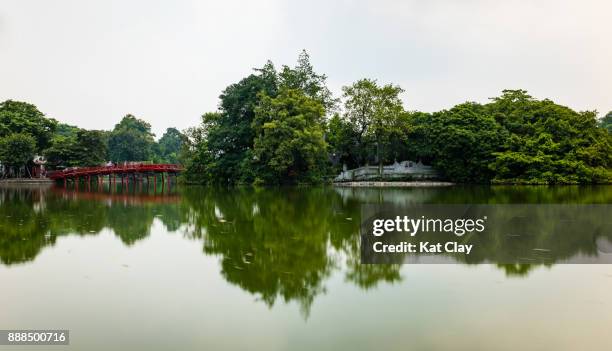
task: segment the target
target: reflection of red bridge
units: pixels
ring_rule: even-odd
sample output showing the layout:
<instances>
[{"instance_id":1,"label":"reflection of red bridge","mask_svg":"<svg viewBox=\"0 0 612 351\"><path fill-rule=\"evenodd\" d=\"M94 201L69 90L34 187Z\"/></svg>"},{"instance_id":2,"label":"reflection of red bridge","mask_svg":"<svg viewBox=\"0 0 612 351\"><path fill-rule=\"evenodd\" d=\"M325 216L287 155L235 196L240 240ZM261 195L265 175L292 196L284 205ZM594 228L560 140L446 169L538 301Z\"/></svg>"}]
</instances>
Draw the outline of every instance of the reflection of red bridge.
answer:
<instances>
[{"instance_id":1,"label":"reflection of red bridge","mask_svg":"<svg viewBox=\"0 0 612 351\"><path fill-rule=\"evenodd\" d=\"M47 176L51 179L56 180L76 179L83 178L88 180L92 177L100 178L107 175L109 176L109 181L112 174L114 180L118 174L122 179L125 178L141 179L150 175L156 176L157 174L161 174L163 179L163 174L171 175L175 175L183 170L180 165L170 164L145 164L135 163L133 164L118 165L112 166L84 167L66 169L61 171L48 172Z\"/></svg>"},{"instance_id":2,"label":"reflection of red bridge","mask_svg":"<svg viewBox=\"0 0 612 351\"><path fill-rule=\"evenodd\" d=\"M90 192L68 191L62 188L54 187L52 191L66 199L93 200L103 201L109 203L120 203L132 205L140 205L150 203L162 204L169 203L177 203L181 200L179 195L171 194L162 195L156 194L154 195L146 193L118 193Z\"/></svg>"}]
</instances>

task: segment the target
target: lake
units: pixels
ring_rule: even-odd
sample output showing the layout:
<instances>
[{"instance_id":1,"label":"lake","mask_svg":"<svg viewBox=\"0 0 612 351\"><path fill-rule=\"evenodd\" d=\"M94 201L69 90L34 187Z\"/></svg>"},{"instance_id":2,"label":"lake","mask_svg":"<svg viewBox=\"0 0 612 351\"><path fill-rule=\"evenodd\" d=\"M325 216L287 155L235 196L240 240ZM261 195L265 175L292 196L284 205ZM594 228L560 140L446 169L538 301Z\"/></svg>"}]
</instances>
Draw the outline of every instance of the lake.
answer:
<instances>
[{"instance_id":1,"label":"lake","mask_svg":"<svg viewBox=\"0 0 612 351\"><path fill-rule=\"evenodd\" d=\"M360 217L363 204L612 204L612 186L510 187L459 186L442 188L369 189L318 187L220 189L182 186L166 189L81 189L33 186L0 188L0 329L70 329L70 349L79 350L387 350L612 350L612 264L562 264L569 258L598 256L597 240L612 240L612 233L599 233L595 236L551 237L543 235L491 245L476 261L458 260L452 264L360 265ZM499 259L507 249L533 250L536 245L547 253L544 263L518 262L512 265Z\"/></svg>"}]
</instances>

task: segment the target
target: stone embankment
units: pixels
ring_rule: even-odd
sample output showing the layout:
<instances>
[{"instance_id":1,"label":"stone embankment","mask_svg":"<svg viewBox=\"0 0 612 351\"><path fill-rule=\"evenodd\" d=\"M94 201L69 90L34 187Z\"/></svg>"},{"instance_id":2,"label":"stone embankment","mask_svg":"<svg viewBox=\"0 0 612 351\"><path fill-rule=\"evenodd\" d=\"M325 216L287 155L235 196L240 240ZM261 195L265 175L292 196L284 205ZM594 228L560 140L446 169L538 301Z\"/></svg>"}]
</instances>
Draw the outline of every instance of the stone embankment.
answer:
<instances>
[{"instance_id":1,"label":"stone embankment","mask_svg":"<svg viewBox=\"0 0 612 351\"><path fill-rule=\"evenodd\" d=\"M344 187L438 187L451 186L455 184L450 182L434 181L358 181L356 182L335 182L333 186Z\"/></svg>"}]
</instances>

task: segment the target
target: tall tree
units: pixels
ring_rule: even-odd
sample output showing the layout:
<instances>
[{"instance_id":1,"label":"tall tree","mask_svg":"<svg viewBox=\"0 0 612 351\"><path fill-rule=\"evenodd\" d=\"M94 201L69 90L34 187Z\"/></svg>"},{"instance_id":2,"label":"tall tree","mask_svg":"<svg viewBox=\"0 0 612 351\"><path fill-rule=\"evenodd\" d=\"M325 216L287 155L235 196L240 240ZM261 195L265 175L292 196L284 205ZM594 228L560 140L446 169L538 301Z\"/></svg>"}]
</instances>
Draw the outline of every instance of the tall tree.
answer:
<instances>
[{"instance_id":1,"label":"tall tree","mask_svg":"<svg viewBox=\"0 0 612 351\"><path fill-rule=\"evenodd\" d=\"M77 151L78 147L76 139L76 135L69 135L69 136L57 134L51 139L51 146L43 151L43 153L47 160L47 166L53 169L58 168L78 166L78 160Z\"/></svg>"},{"instance_id":2,"label":"tall tree","mask_svg":"<svg viewBox=\"0 0 612 351\"><path fill-rule=\"evenodd\" d=\"M44 152L48 162L48 166L52 168L79 166L96 166L104 163L108 158L108 151L107 147L108 139L108 133L103 131L78 129L75 133L68 136L62 135L55 135L52 140L51 147L47 148Z\"/></svg>"},{"instance_id":3,"label":"tall tree","mask_svg":"<svg viewBox=\"0 0 612 351\"><path fill-rule=\"evenodd\" d=\"M44 114L37 109L35 105L23 102L9 100L0 103L0 137L4 137L16 133L25 133L34 137L36 144L36 152L39 152L49 146L53 134L58 123L53 119L46 118Z\"/></svg>"},{"instance_id":4,"label":"tall tree","mask_svg":"<svg viewBox=\"0 0 612 351\"><path fill-rule=\"evenodd\" d=\"M21 171L22 167L25 167L27 172L27 164L32 161L36 148L36 140L31 135L24 133L14 133L0 138L0 159L1 163L9 168L6 171L14 176L22 176Z\"/></svg>"},{"instance_id":5,"label":"tall tree","mask_svg":"<svg viewBox=\"0 0 612 351\"><path fill-rule=\"evenodd\" d=\"M324 174L327 160L326 143L323 136L324 131L323 120L325 109L321 103L307 96L301 90L283 89L277 97L263 96L261 104L256 110L256 117L254 123L256 134L254 149L254 165L258 176L257 182L271 184L320 181Z\"/></svg>"},{"instance_id":6,"label":"tall tree","mask_svg":"<svg viewBox=\"0 0 612 351\"><path fill-rule=\"evenodd\" d=\"M412 117L412 122L417 124L410 133L410 142L417 158L429 160L444 177L459 182L488 182L493 176L493 172L488 168L495 159L494 154L503 143L505 134L503 130L483 105L475 103L464 103L447 110L430 114L417 114Z\"/></svg>"},{"instance_id":7,"label":"tall tree","mask_svg":"<svg viewBox=\"0 0 612 351\"><path fill-rule=\"evenodd\" d=\"M142 120L138 119L129 113L118 123L110 134L108 143L109 155L112 160L116 162L131 161L147 161L151 160L153 156L152 152L154 143L154 134L151 133L151 128L150 124Z\"/></svg>"},{"instance_id":8,"label":"tall tree","mask_svg":"<svg viewBox=\"0 0 612 351\"><path fill-rule=\"evenodd\" d=\"M326 85L327 75L316 73L310 61L310 57L304 49L300 54L298 58L297 64L294 68L284 65L278 76L279 84L279 88L284 89L289 89L300 90L305 95L317 101L323 105L327 113L332 112L337 106L338 100L334 98L331 92Z\"/></svg>"},{"instance_id":9,"label":"tall tree","mask_svg":"<svg viewBox=\"0 0 612 351\"><path fill-rule=\"evenodd\" d=\"M206 154L211 160L206 166L207 181L219 183L249 183L255 180L256 174L251 166L254 155L256 132L254 127L255 111L265 98L274 98L278 96L279 90L297 90L307 97L321 104L324 108L324 114L332 109L336 103L325 83L326 77L314 72L307 53L303 52L300 56L296 67L283 66L279 73L269 60L261 69L255 69L255 73L226 88L221 95L218 113L208 113L203 116L201 126L193 131L202 132L204 136L203 141L205 147L190 147L195 150L206 150Z\"/></svg>"},{"instance_id":10,"label":"tall tree","mask_svg":"<svg viewBox=\"0 0 612 351\"><path fill-rule=\"evenodd\" d=\"M78 130L76 138L76 142L77 146L76 155L79 165L84 166L93 166L103 164L108 158L108 153L107 142L108 137L106 133L102 131L92 130Z\"/></svg>"},{"instance_id":11,"label":"tall tree","mask_svg":"<svg viewBox=\"0 0 612 351\"><path fill-rule=\"evenodd\" d=\"M601 127L607 129L609 133L612 133L612 111L610 111L601 119L600 124Z\"/></svg>"},{"instance_id":12,"label":"tall tree","mask_svg":"<svg viewBox=\"0 0 612 351\"><path fill-rule=\"evenodd\" d=\"M180 131L175 128L167 128L166 132L163 135L158 142L156 146L156 151L157 157L159 162L168 163L177 163L181 147L183 136Z\"/></svg>"},{"instance_id":13,"label":"tall tree","mask_svg":"<svg viewBox=\"0 0 612 351\"><path fill-rule=\"evenodd\" d=\"M214 159L209 168L215 182L222 183L234 183L242 180L249 181L248 170L243 166L248 163L252 155L254 133L252 125L255 115L254 111L260 101L259 93L275 97L277 88L277 73L272 63L268 62L264 67L238 82L227 87L220 96L220 104L219 113L205 114L202 121L202 126L206 135L207 148Z\"/></svg>"},{"instance_id":14,"label":"tall tree","mask_svg":"<svg viewBox=\"0 0 612 351\"><path fill-rule=\"evenodd\" d=\"M329 146L329 150L332 162L334 163L334 166L345 165L351 168L359 167L360 161L366 158L365 150L358 148L358 137L352 125L338 114L334 114L329 120L327 124L326 140ZM336 167L336 171L338 171L340 167Z\"/></svg>"},{"instance_id":15,"label":"tall tree","mask_svg":"<svg viewBox=\"0 0 612 351\"><path fill-rule=\"evenodd\" d=\"M185 169L182 175L182 179L187 183L210 183L214 181L213 176L210 172L213 162L213 158L208 146L205 129L202 126L189 128L184 132L178 159ZM206 113L201 119L205 120L208 118ZM214 115L218 115L218 113L211 113Z\"/></svg>"},{"instance_id":16,"label":"tall tree","mask_svg":"<svg viewBox=\"0 0 612 351\"><path fill-rule=\"evenodd\" d=\"M349 86L343 87L344 105L344 118L351 124L356 135L358 148L363 149L367 147L368 143L375 143L376 149L375 160L379 165L379 171L382 175L383 151L389 143L391 134L401 126L401 118L404 113L402 102L399 96L403 91L401 87L390 84L379 86L375 80L367 79L362 79Z\"/></svg>"}]
</instances>

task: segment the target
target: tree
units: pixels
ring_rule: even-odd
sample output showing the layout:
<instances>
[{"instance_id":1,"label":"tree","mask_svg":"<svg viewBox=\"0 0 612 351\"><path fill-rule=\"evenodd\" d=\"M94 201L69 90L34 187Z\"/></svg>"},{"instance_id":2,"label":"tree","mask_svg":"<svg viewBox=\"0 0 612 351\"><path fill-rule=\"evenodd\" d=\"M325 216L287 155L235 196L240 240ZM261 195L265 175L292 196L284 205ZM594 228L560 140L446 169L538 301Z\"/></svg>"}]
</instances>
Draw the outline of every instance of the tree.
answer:
<instances>
[{"instance_id":1,"label":"tree","mask_svg":"<svg viewBox=\"0 0 612 351\"><path fill-rule=\"evenodd\" d=\"M58 124L54 132L53 137L60 135L60 136L71 137L76 137L77 132L81 129L77 127L63 123L58 123Z\"/></svg>"},{"instance_id":2,"label":"tree","mask_svg":"<svg viewBox=\"0 0 612 351\"><path fill-rule=\"evenodd\" d=\"M325 84L326 76L315 73L307 55L304 51L299 57L297 66L293 69L285 65L279 73L269 60L261 69L255 69L255 73L226 88L221 95L218 113L204 114L200 128L204 136L205 147L194 147L193 150L206 150L206 154L210 161L206 166L207 179L211 182L224 184L245 183L250 183L254 181L257 175L252 166L256 135L254 127L255 109L262 104L262 97L276 98L279 90L299 90L304 95L318 102L325 107L324 114L336 104Z\"/></svg>"},{"instance_id":3,"label":"tree","mask_svg":"<svg viewBox=\"0 0 612 351\"><path fill-rule=\"evenodd\" d=\"M167 129L163 136L161 137L156 146L156 155L159 162L168 163L177 163L183 137L181 133L175 128L167 128Z\"/></svg>"},{"instance_id":4,"label":"tree","mask_svg":"<svg viewBox=\"0 0 612 351\"><path fill-rule=\"evenodd\" d=\"M78 130L76 138L77 149L76 152L76 157L80 166L93 166L102 164L107 160L108 152L107 144L108 137L106 133L102 131L92 130Z\"/></svg>"},{"instance_id":5,"label":"tree","mask_svg":"<svg viewBox=\"0 0 612 351\"><path fill-rule=\"evenodd\" d=\"M612 136L597 125L596 113L592 111L577 112L567 107L556 104L548 99L542 100L534 99L523 90L504 90L502 96L495 98L487 107L509 135L496 154L495 162L490 166L495 175L494 182L528 183L595 183L612 181Z\"/></svg>"},{"instance_id":6,"label":"tree","mask_svg":"<svg viewBox=\"0 0 612 351\"><path fill-rule=\"evenodd\" d=\"M400 87L389 84L380 87L375 80L367 79L362 79L349 86L343 87L344 105L345 112L344 117L351 125L356 136L357 148L362 150L372 143L376 144L375 162L379 163L379 171L382 175L383 151L389 143L389 136L401 127L401 117L404 112L402 102L398 95L404 91Z\"/></svg>"},{"instance_id":7,"label":"tree","mask_svg":"<svg viewBox=\"0 0 612 351\"><path fill-rule=\"evenodd\" d=\"M48 118L33 105L28 103L10 100L0 103L0 137L4 137L16 133L21 133L28 134L34 138L36 143L36 147L35 152L39 152L49 146L50 141L57 125L57 121Z\"/></svg>"},{"instance_id":8,"label":"tree","mask_svg":"<svg viewBox=\"0 0 612 351\"><path fill-rule=\"evenodd\" d=\"M432 162L434 167L446 178L458 182L487 182L493 177L493 173L489 166L495 159L494 154L504 142L504 132L484 106L480 104L468 102L443 111L430 114L417 113L411 116L411 122L414 126L410 133L411 150L417 158Z\"/></svg>"},{"instance_id":9,"label":"tree","mask_svg":"<svg viewBox=\"0 0 612 351\"><path fill-rule=\"evenodd\" d=\"M47 160L47 166L51 168L72 167L78 165L77 156L76 154L77 150L76 136L55 135L51 141L51 146L43 152Z\"/></svg>"},{"instance_id":10,"label":"tree","mask_svg":"<svg viewBox=\"0 0 612 351\"><path fill-rule=\"evenodd\" d=\"M610 111L601 119L600 124L601 127L607 129L609 133L612 133L612 111Z\"/></svg>"},{"instance_id":11,"label":"tree","mask_svg":"<svg viewBox=\"0 0 612 351\"><path fill-rule=\"evenodd\" d=\"M307 96L300 90L289 89L281 91L279 95L274 98L262 95L261 105L256 109L255 120L253 124L256 134L253 164L256 168L257 182L269 184L309 182L320 181L324 173L327 160L326 143L323 137L323 120L325 109L321 103Z\"/></svg>"},{"instance_id":12,"label":"tree","mask_svg":"<svg viewBox=\"0 0 612 351\"><path fill-rule=\"evenodd\" d=\"M21 176L21 167L26 167L27 171L27 164L31 162L36 151L36 139L30 135L23 133L14 133L0 138L0 160L2 164L8 167L13 175ZM14 172L16 168L19 172Z\"/></svg>"},{"instance_id":13,"label":"tree","mask_svg":"<svg viewBox=\"0 0 612 351\"><path fill-rule=\"evenodd\" d=\"M316 73L310 61L310 57L304 49L299 55L297 64L294 68L284 65L278 75L279 89L289 89L300 90L307 96L319 102L324 106L326 113L334 110L337 106L338 100L334 98L331 92L326 85L326 75Z\"/></svg>"},{"instance_id":14,"label":"tree","mask_svg":"<svg viewBox=\"0 0 612 351\"><path fill-rule=\"evenodd\" d=\"M49 167L53 168L79 166L94 166L102 164L107 160L108 152L107 146L108 140L107 132L102 131L78 129L76 132L68 136L60 135L55 135L52 140L51 146L44 151Z\"/></svg>"},{"instance_id":15,"label":"tree","mask_svg":"<svg viewBox=\"0 0 612 351\"><path fill-rule=\"evenodd\" d=\"M116 125L110 135L108 143L109 155L112 160L116 162L131 161L148 161L152 159L152 153L154 142L154 134L151 133L151 128L150 124L142 120L138 119L129 113Z\"/></svg>"},{"instance_id":16,"label":"tree","mask_svg":"<svg viewBox=\"0 0 612 351\"><path fill-rule=\"evenodd\" d=\"M268 62L264 67L238 82L227 87L220 96L220 107L218 113L209 113L204 115L202 121L202 127L206 140L206 148L210 153L213 162L208 167L212 182L221 183L235 183L239 181L252 181L249 170L243 166L249 164L252 153L254 134L252 125L255 114L254 110L260 101L258 94L262 92L269 96L275 96L277 87L277 73L272 63Z\"/></svg>"},{"instance_id":17,"label":"tree","mask_svg":"<svg viewBox=\"0 0 612 351\"><path fill-rule=\"evenodd\" d=\"M326 141L328 143L332 161L337 165L344 164L351 168L359 167L360 161L368 156L362 150L358 148L358 136L351 124L346 120L341 118L339 114L335 114L329 121L327 125Z\"/></svg>"},{"instance_id":18,"label":"tree","mask_svg":"<svg viewBox=\"0 0 612 351\"><path fill-rule=\"evenodd\" d=\"M213 182L213 176L210 171L213 160L212 154L209 150L204 128L200 127L193 127L187 129L183 135L183 139L181 145L181 149L179 153L179 161L184 167L184 172L180 175L185 183L204 184Z\"/></svg>"}]
</instances>

